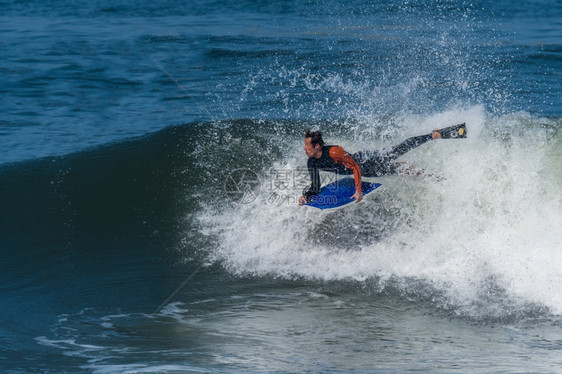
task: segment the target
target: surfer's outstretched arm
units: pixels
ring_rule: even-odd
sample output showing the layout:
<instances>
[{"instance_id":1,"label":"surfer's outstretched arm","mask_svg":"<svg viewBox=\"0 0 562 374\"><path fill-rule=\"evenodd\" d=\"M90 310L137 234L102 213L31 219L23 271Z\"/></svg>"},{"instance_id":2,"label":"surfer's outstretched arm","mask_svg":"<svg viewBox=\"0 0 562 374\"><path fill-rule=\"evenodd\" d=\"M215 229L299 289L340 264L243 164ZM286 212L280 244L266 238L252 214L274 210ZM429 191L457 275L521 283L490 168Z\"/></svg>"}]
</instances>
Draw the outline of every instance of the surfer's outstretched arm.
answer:
<instances>
[{"instance_id":1,"label":"surfer's outstretched arm","mask_svg":"<svg viewBox=\"0 0 562 374\"><path fill-rule=\"evenodd\" d=\"M335 162L343 165L347 168L353 171L356 189L355 193L350 197L357 202L361 201L363 197L362 189L361 184L361 176L362 172L360 167L357 163L343 148L339 146L335 146L330 149L330 156Z\"/></svg>"}]
</instances>

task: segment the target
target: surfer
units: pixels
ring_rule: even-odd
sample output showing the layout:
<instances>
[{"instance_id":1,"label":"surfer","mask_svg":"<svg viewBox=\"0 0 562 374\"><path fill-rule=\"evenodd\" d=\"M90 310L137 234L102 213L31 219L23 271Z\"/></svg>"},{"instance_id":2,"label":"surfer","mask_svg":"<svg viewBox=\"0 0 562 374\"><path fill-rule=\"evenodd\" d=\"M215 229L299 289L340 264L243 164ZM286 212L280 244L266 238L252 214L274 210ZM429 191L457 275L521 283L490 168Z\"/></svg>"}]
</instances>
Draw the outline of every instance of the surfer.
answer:
<instances>
[{"instance_id":1,"label":"surfer","mask_svg":"<svg viewBox=\"0 0 562 374\"><path fill-rule=\"evenodd\" d=\"M441 129L435 129L431 134L423 135L409 138L388 151L361 151L350 155L339 145L325 145L320 131L314 131L306 130L304 144L304 149L308 159L307 165L311 180L311 184L299 199L299 205L306 203L310 197L319 194L321 187L319 170L343 174L353 174L355 181L355 192L350 199L360 202L363 197L361 186L361 176L376 177L399 173L407 174L410 169L402 169L400 164L392 161L413 149L430 140L442 138Z\"/></svg>"}]
</instances>

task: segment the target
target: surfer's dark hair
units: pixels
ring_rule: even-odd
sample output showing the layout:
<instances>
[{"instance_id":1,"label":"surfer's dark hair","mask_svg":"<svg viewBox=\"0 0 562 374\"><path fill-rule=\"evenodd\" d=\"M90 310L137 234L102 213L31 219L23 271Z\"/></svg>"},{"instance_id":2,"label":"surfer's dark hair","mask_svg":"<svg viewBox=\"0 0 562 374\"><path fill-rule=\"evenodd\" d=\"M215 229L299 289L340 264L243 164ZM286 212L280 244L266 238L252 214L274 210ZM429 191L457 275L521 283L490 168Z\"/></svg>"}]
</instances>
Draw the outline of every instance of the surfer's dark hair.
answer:
<instances>
[{"instance_id":1,"label":"surfer's dark hair","mask_svg":"<svg viewBox=\"0 0 562 374\"><path fill-rule=\"evenodd\" d=\"M312 133L310 129L307 129L305 133L305 138L311 138L311 143L314 147L317 143L318 144L322 146L324 145L324 142L322 138L322 133L319 131L315 131L313 132Z\"/></svg>"}]
</instances>

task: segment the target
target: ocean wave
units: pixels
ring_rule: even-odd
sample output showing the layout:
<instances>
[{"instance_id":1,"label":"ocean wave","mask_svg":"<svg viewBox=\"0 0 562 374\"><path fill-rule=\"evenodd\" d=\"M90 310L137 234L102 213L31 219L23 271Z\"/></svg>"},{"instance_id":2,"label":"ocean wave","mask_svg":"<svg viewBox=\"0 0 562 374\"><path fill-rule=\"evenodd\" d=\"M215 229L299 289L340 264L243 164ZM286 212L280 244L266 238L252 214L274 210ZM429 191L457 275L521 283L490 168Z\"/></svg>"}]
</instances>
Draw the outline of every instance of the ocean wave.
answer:
<instances>
[{"instance_id":1,"label":"ocean wave","mask_svg":"<svg viewBox=\"0 0 562 374\"><path fill-rule=\"evenodd\" d=\"M401 285L404 292L411 292L412 282L421 282L426 288L442 295L435 303L465 315L511 315L515 309L539 305L556 314L562 313L562 297L557 286L561 280L559 251L561 236L560 194L562 179L558 165L560 145L559 118L538 118L519 112L497 118L479 107L437 113L427 117L385 117L348 121L237 120L190 124L166 129L154 134L69 155L5 165L0 169L2 180L1 235L4 254L10 254L13 263L25 261L29 275L41 269L25 286L14 281L22 276L8 271L3 276L15 289L39 286L53 275L52 270L45 272L43 262L57 264L55 268L95 274L100 267L131 262L131 249L140 259L156 258L164 268L174 263L188 273L214 265L235 276L272 276L279 279L368 282L374 279L382 291L387 284ZM350 151L388 146L410 136L458 122L467 122L469 138L465 140L445 140L425 145L402 159L425 171L424 177L396 176L375 179L384 186L358 204L340 210L321 213L296 204L308 180L301 138L306 128L322 128L328 141L340 144ZM248 190L233 192L227 181L240 169L252 173L254 179ZM92 295L102 283L119 284L121 277L105 276L82 290ZM135 277L149 270L139 259ZM165 298L161 295L154 308Z\"/></svg>"}]
</instances>

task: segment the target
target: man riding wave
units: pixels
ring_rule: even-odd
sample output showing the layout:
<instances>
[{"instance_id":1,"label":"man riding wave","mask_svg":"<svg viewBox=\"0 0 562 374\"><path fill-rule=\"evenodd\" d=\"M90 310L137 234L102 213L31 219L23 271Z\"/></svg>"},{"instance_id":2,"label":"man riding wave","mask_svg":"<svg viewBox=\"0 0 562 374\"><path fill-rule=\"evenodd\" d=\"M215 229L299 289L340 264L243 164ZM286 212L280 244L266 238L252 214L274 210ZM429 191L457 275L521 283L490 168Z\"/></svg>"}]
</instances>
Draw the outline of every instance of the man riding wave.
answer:
<instances>
[{"instance_id":1,"label":"man riding wave","mask_svg":"<svg viewBox=\"0 0 562 374\"><path fill-rule=\"evenodd\" d=\"M299 199L299 205L306 203L310 197L318 194L321 189L320 170L342 174L353 174L355 181L355 193L350 197L358 202L364 197L361 188L361 177L378 177L393 174L400 173L400 164L393 162L399 157L430 140L442 138L441 130L437 129L429 134L409 138L388 151L361 151L350 155L340 145L325 145L320 131L305 131L304 149L308 159L307 165L311 180L310 186Z\"/></svg>"}]
</instances>

